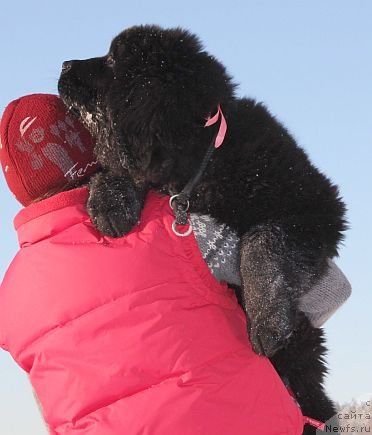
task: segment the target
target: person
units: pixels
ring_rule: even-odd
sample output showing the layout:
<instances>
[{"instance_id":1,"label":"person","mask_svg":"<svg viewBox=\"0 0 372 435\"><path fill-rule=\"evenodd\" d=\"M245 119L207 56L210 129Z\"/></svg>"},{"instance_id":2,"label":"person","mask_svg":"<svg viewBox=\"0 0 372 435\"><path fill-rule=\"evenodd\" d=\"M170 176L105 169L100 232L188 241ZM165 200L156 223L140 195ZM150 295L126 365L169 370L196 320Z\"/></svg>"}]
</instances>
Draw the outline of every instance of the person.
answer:
<instances>
[{"instance_id":1,"label":"person","mask_svg":"<svg viewBox=\"0 0 372 435\"><path fill-rule=\"evenodd\" d=\"M239 244L235 234L205 216L190 216L195 231L189 237L179 238L172 230L173 214L166 197L151 193L147 199L139 225L123 238L115 239L103 236L93 227L85 208L89 192L84 185L99 168L94 156L94 140L54 95L35 94L14 101L6 108L1 122L0 160L9 188L24 207L15 218L20 248L7 271L0 288L0 344L28 374L51 434L85 433L100 434L136 433L169 434L241 433L280 434L301 434L303 426L302 415L269 361L254 354L248 340L246 320L233 292L223 281L240 281L235 264ZM312 296L309 317L314 324L323 322L350 295L350 285L335 264L331 262L330 273L309 292Z\"/></svg>"}]
</instances>

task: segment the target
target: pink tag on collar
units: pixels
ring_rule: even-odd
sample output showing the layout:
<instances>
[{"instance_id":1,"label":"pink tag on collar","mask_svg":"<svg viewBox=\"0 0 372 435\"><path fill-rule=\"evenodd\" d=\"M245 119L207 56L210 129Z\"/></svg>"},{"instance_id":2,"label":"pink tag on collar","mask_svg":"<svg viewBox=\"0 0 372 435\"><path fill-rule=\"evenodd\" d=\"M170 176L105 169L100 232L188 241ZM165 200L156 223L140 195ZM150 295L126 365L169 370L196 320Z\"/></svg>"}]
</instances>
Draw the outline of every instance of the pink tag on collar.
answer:
<instances>
[{"instance_id":1,"label":"pink tag on collar","mask_svg":"<svg viewBox=\"0 0 372 435\"><path fill-rule=\"evenodd\" d=\"M208 117L208 118L204 126L204 127L208 127L217 123L218 120L221 116L221 120L219 130L216 137L215 142L214 144L215 148L219 148L222 144L225 138L225 137L227 130L227 123L221 108L218 104L218 109L216 113L213 117Z\"/></svg>"}]
</instances>

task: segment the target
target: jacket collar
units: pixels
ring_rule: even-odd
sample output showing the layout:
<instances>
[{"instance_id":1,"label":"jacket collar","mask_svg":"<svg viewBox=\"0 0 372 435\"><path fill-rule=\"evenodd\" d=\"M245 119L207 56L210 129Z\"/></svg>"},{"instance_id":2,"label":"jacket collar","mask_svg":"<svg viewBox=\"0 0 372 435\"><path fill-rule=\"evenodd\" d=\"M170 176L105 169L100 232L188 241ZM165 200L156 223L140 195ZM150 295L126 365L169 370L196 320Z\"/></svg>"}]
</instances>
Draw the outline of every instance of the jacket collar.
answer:
<instances>
[{"instance_id":1,"label":"jacket collar","mask_svg":"<svg viewBox=\"0 0 372 435\"><path fill-rule=\"evenodd\" d=\"M70 226L89 219L86 208L89 193L88 188L84 187L63 192L55 195L49 198L33 204L21 210L16 216L14 220L14 226L17 232L20 247L24 247L51 236Z\"/></svg>"}]
</instances>

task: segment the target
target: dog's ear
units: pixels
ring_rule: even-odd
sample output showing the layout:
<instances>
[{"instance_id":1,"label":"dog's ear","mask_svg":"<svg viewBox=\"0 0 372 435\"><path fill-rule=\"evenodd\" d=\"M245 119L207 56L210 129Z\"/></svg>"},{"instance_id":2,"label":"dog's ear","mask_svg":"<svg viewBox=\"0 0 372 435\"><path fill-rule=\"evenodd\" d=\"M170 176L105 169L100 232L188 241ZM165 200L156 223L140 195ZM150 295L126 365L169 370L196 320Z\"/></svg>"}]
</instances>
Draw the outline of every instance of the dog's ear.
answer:
<instances>
[{"instance_id":1,"label":"dog's ear","mask_svg":"<svg viewBox=\"0 0 372 435\"><path fill-rule=\"evenodd\" d=\"M162 165L162 172L171 166L172 154L176 151L183 154L193 151L193 146L202 146L200 142L206 135L203 126L208 116L217 109L218 104L223 105L233 98L234 86L223 65L205 51L196 36L182 29L173 29L165 30L151 25L130 29L117 37L113 42L112 49L116 57L117 76L110 96L113 122L118 128L120 144L125 144L127 156L132 159L132 164L137 164L143 169L148 169L150 165L158 168Z\"/></svg>"},{"instance_id":2,"label":"dog's ear","mask_svg":"<svg viewBox=\"0 0 372 435\"><path fill-rule=\"evenodd\" d=\"M147 141L157 139L166 144L185 134L191 135L193 129L202 127L207 117L216 110L218 104L222 105L233 98L234 86L223 65L205 51L197 37L189 32L180 28L172 29L162 29L156 26L139 26L126 30L112 42L112 50L117 60L120 75L117 79L120 85L126 89L117 90L113 98L117 99L121 93L123 101L119 104L126 109L121 111L122 117L120 122L127 131L132 131L137 137Z\"/></svg>"},{"instance_id":3,"label":"dog's ear","mask_svg":"<svg viewBox=\"0 0 372 435\"><path fill-rule=\"evenodd\" d=\"M223 66L204 51L196 55L188 68L181 69L179 63L175 71L166 72L164 76L155 81L151 90L150 98L145 99L149 117L152 121L154 127L158 126L158 134L162 136L167 129L173 140L183 132L187 126L190 134L192 134L192 128L202 128L208 116L216 111L218 104L223 105L233 97L233 88ZM165 142L169 139L164 137Z\"/></svg>"}]
</instances>

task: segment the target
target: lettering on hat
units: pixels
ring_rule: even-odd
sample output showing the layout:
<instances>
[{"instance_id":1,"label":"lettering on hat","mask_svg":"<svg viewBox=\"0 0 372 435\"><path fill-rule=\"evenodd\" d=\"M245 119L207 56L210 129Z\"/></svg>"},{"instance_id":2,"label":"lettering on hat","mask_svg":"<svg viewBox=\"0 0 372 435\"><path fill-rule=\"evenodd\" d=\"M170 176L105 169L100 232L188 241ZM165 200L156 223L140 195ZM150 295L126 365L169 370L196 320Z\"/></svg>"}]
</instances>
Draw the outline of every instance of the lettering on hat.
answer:
<instances>
[{"instance_id":1,"label":"lettering on hat","mask_svg":"<svg viewBox=\"0 0 372 435\"><path fill-rule=\"evenodd\" d=\"M69 178L73 180L80 178L85 177L86 173L87 173L88 169L96 165L97 165L98 161L93 161L88 163L83 167L79 167L79 162L77 162L63 175L67 178Z\"/></svg>"}]
</instances>

